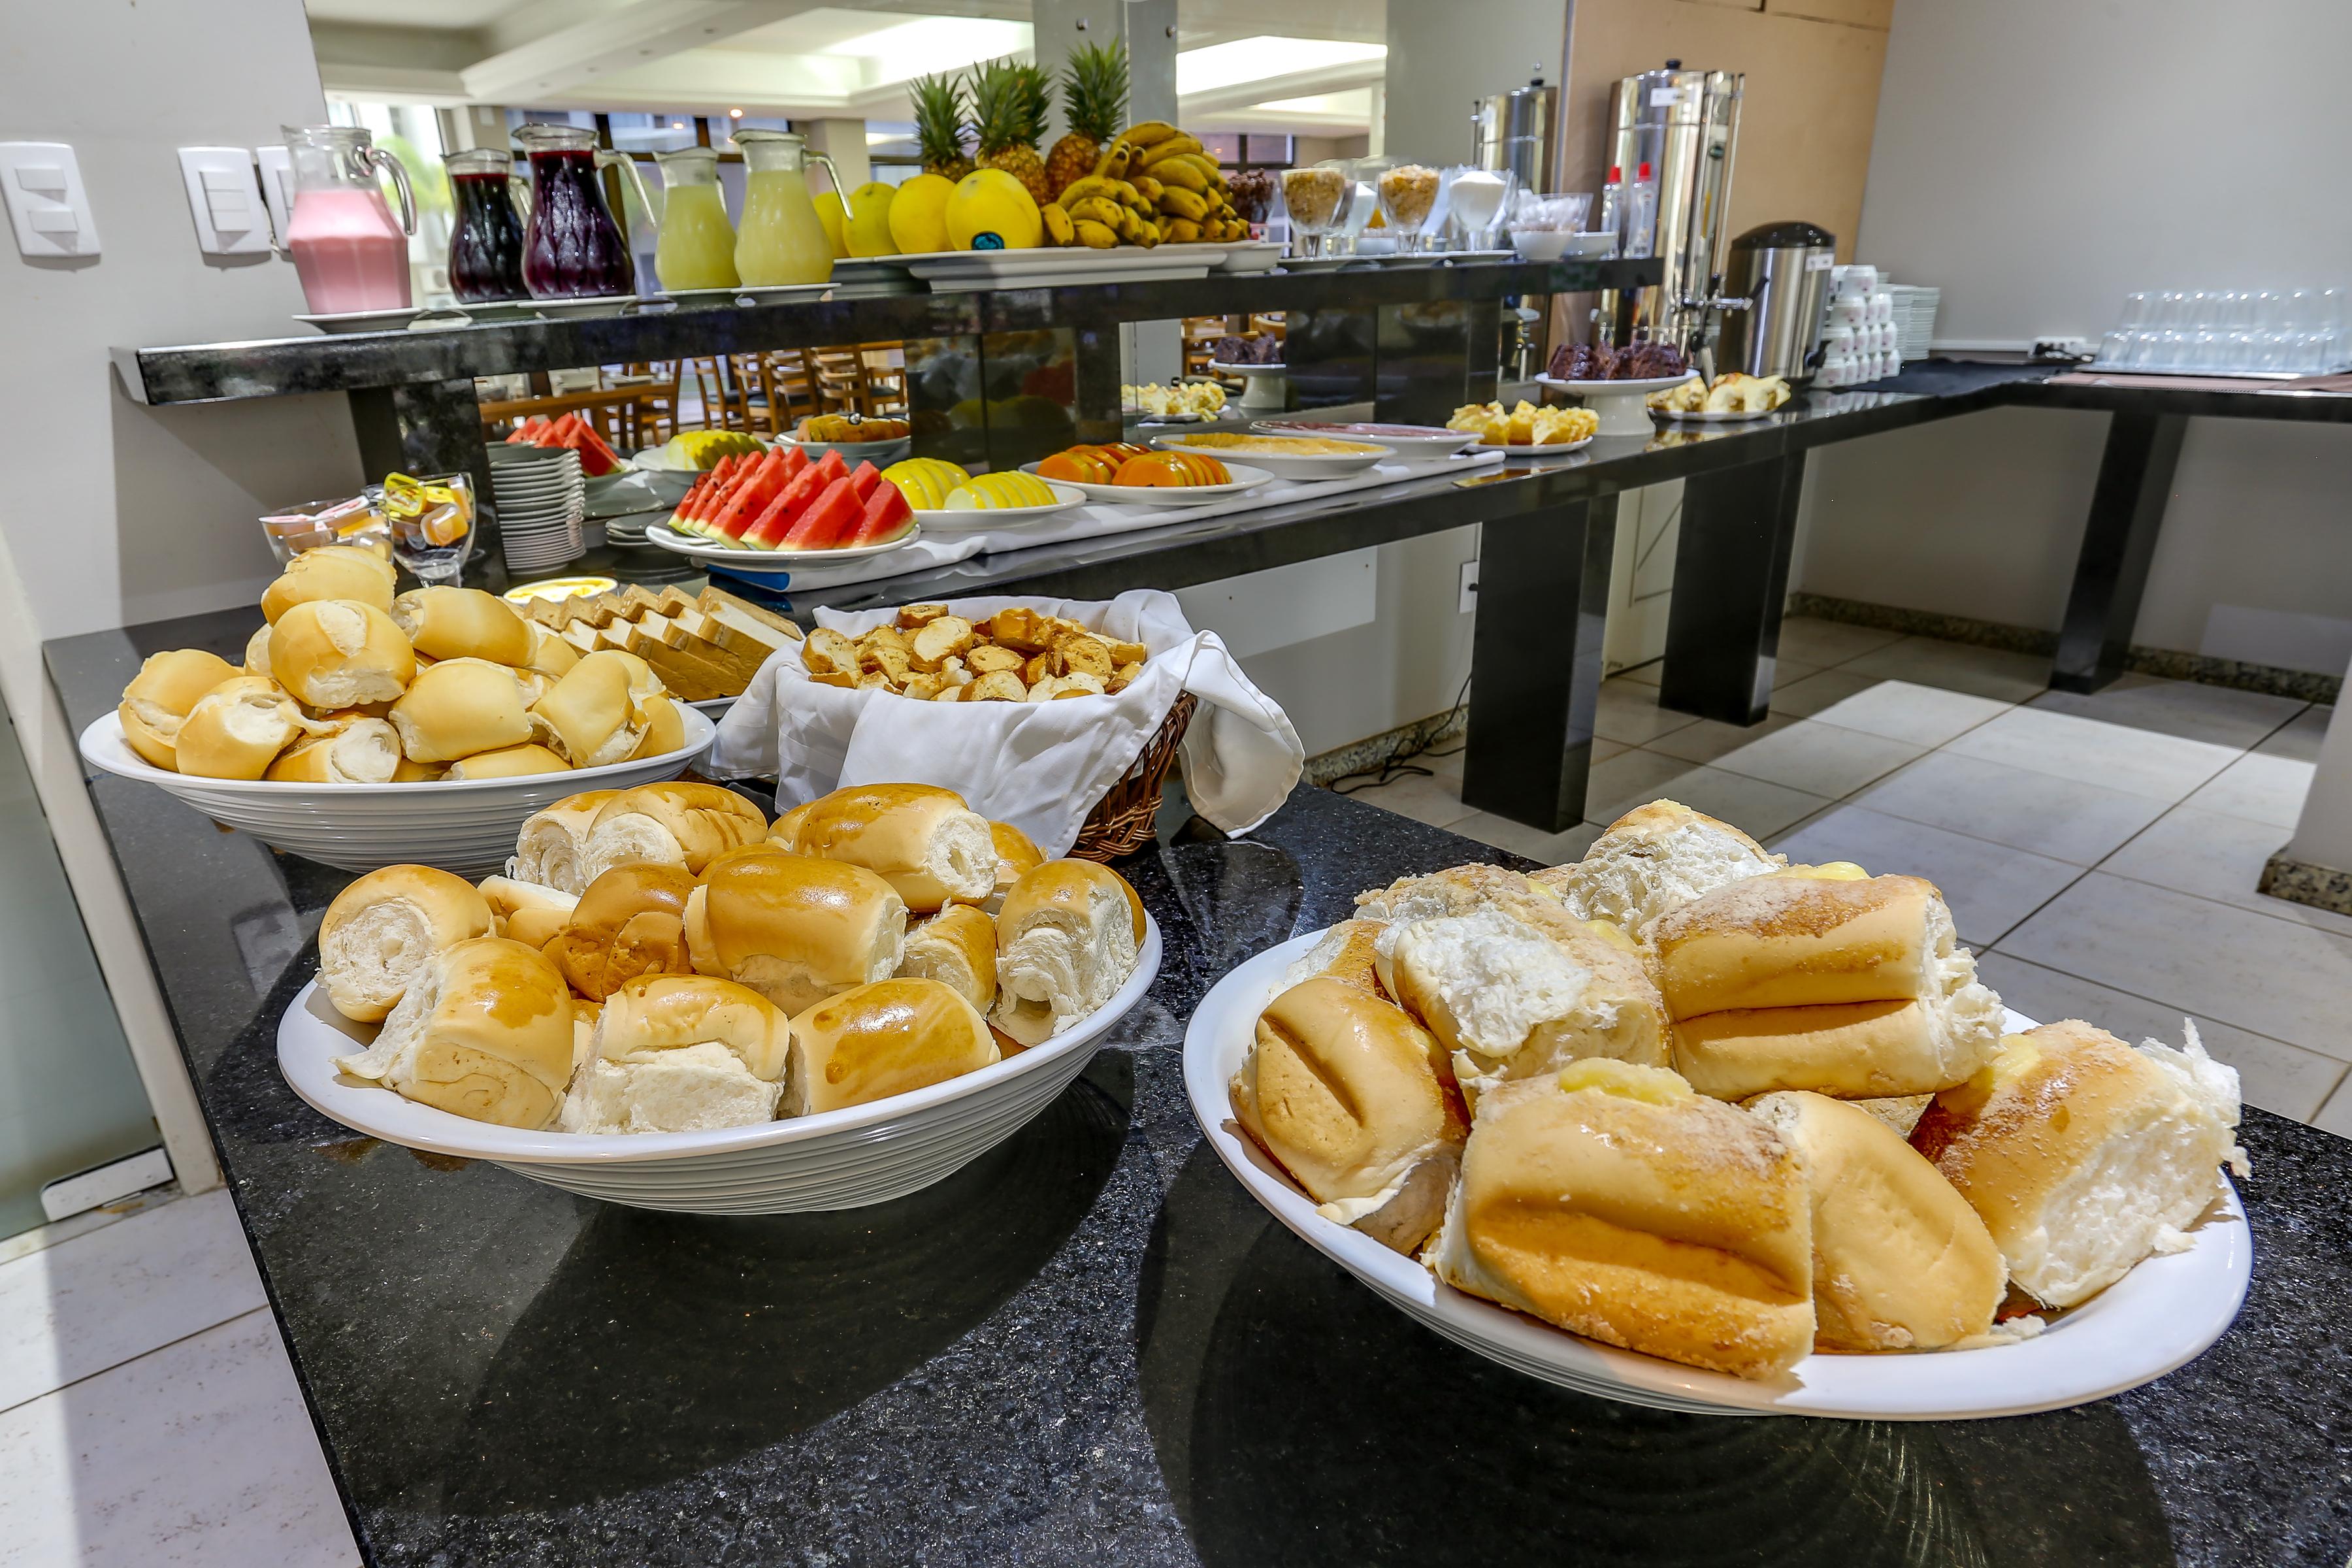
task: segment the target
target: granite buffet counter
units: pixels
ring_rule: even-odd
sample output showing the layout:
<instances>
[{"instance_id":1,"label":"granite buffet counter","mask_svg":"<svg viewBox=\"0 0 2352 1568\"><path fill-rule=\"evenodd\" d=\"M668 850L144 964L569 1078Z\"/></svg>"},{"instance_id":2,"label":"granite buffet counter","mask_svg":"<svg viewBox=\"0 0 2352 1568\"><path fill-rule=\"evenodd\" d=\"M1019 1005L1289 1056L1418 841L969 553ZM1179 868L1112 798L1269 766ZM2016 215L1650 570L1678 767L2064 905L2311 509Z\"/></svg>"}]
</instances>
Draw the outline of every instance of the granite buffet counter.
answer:
<instances>
[{"instance_id":1,"label":"granite buffet counter","mask_svg":"<svg viewBox=\"0 0 2352 1568\"><path fill-rule=\"evenodd\" d=\"M891 1205L833 1215L720 1220L604 1207L481 1164L425 1156L356 1136L304 1107L275 1068L275 1020L314 968L318 918L348 875L271 852L145 786L102 775L90 783L283 1333L363 1553L375 1564L1334 1564L1428 1563L2280 1565L2338 1568L2352 1545L2352 1357L2339 1329L2352 1279L2352 1142L2254 1110L2242 1131L2255 1173L2241 1184L2256 1247L2252 1294L2233 1328L2206 1354L2150 1387L2067 1413L1965 1424L1906 1425L1675 1415L1580 1396L1506 1371L1416 1327L1260 1210L1202 1143L1180 1081L1183 1026L1211 983L1255 951L1340 917L1359 888L1498 852L1312 788L1244 840L1165 820L1160 843L1121 865L1165 933L1161 975L1082 1078L1023 1132L943 1184ZM221 615L51 642L48 671L76 727L109 707L142 653L172 646L240 647L246 622Z\"/></svg>"}]
</instances>

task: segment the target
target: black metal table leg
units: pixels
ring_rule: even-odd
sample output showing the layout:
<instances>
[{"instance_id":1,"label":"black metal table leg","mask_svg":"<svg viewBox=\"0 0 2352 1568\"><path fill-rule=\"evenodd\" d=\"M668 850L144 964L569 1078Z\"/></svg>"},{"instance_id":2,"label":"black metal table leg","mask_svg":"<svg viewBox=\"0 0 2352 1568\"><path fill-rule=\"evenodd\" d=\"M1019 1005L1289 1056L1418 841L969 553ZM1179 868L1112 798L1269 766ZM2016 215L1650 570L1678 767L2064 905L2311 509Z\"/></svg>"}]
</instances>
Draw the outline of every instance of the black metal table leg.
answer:
<instances>
[{"instance_id":1,"label":"black metal table leg","mask_svg":"<svg viewBox=\"0 0 2352 1568\"><path fill-rule=\"evenodd\" d=\"M1693 477L1685 482L1659 699L1661 705L1725 722L1749 726L1767 717L1805 458L1797 455Z\"/></svg>"},{"instance_id":2,"label":"black metal table leg","mask_svg":"<svg viewBox=\"0 0 2352 1568\"><path fill-rule=\"evenodd\" d=\"M1574 826L1583 816L1594 720L1602 668L1602 639L1618 500L1612 494L1483 525L1467 747L1463 792L1464 804L1552 833ZM1561 631L1569 632L1569 658L1559 657Z\"/></svg>"},{"instance_id":3,"label":"black metal table leg","mask_svg":"<svg viewBox=\"0 0 2352 1568\"><path fill-rule=\"evenodd\" d=\"M2121 674L2147 583L2151 560L2171 490L2187 422L2187 416L2118 410L2112 416L2049 685L2057 689L2085 693L2099 690Z\"/></svg>"}]
</instances>

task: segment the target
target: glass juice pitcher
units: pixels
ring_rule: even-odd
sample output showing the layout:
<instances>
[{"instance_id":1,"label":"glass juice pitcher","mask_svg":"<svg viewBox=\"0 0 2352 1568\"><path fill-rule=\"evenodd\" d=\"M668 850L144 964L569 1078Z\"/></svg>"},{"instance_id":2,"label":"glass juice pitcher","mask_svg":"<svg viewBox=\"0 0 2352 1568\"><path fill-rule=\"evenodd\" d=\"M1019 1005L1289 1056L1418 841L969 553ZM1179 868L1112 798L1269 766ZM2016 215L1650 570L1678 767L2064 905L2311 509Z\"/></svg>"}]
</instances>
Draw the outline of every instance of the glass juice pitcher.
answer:
<instances>
[{"instance_id":1,"label":"glass juice pitcher","mask_svg":"<svg viewBox=\"0 0 2352 1568\"><path fill-rule=\"evenodd\" d=\"M635 293L634 259L604 198L598 171L618 166L635 187L642 207L653 211L633 162L623 153L597 149L593 131L570 125L526 123L513 132L528 156L531 179L531 201L521 260L521 276L531 298L566 300Z\"/></svg>"},{"instance_id":2,"label":"glass juice pitcher","mask_svg":"<svg viewBox=\"0 0 2352 1568\"><path fill-rule=\"evenodd\" d=\"M834 252L811 196L804 175L805 163L812 161L824 169L837 191L845 191L831 161L825 154L805 153L805 138L798 134L754 129L733 133L747 165L746 193L734 259L740 284L749 287L824 282L830 279Z\"/></svg>"},{"instance_id":3,"label":"glass juice pitcher","mask_svg":"<svg viewBox=\"0 0 2352 1568\"><path fill-rule=\"evenodd\" d=\"M456 213L448 256L448 270L452 289L460 302L476 303L521 300L529 297L522 279L523 227L514 202L511 154L500 148L478 148L445 156Z\"/></svg>"},{"instance_id":4,"label":"glass juice pitcher","mask_svg":"<svg viewBox=\"0 0 2352 1568\"><path fill-rule=\"evenodd\" d=\"M728 216L718 182L718 154L713 148L699 146L656 153L665 182L665 201L655 258L660 285L665 289L733 289L740 283L736 265L737 234Z\"/></svg>"},{"instance_id":5,"label":"glass juice pitcher","mask_svg":"<svg viewBox=\"0 0 2352 1568\"><path fill-rule=\"evenodd\" d=\"M295 190L286 241L312 314L340 314L409 308L411 293L407 237L416 230L416 210L406 171L394 156L373 145L371 132L362 128L324 125L281 127L290 156ZM401 219L395 223L379 188L379 173L391 172L401 205Z\"/></svg>"}]
</instances>

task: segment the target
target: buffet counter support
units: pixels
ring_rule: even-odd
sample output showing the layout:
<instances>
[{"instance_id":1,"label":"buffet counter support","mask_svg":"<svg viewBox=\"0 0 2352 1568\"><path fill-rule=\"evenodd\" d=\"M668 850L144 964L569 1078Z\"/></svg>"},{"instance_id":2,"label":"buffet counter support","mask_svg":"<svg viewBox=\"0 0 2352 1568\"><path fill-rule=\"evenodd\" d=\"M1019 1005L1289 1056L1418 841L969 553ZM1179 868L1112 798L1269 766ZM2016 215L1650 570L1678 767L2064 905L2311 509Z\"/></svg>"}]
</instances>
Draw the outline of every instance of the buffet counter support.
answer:
<instances>
[{"instance_id":1,"label":"buffet counter support","mask_svg":"<svg viewBox=\"0 0 2352 1568\"><path fill-rule=\"evenodd\" d=\"M2352 1549L2339 1471L2352 1385L2331 1345L2352 1275L2352 1143L2254 1110L2239 1130L2256 1174L2241 1185L2255 1254L2251 1294L2232 1328L2205 1354L2150 1386L2065 1412L1969 1424L1675 1415L1571 1393L1486 1361L1421 1328L1291 1234L1237 1184L1202 1139L1180 1073L1185 1022L1212 984L1255 952L1349 916L1357 891L1500 852L1310 789L1240 840L1163 816L1160 839L1117 864L1165 937L1160 977L1084 1074L1024 1130L945 1182L889 1204L836 1214L706 1218L610 1207L475 1162L425 1155L355 1135L304 1106L278 1072L278 1017L317 969L316 928L349 876L269 850L150 787L103 776L91 785L283 1335L365 1560L464 1565L818 1561L1346 1564L1500 1559L1563 1540L1596 1564L1717 1561L1728 1542L1769 1562L2174 1563L2336 1568ZM220 616L56 641L46 656L69 723L109 711L144 654L176 646L236 652L250 618Z\"/></svg>"}]
</instances>

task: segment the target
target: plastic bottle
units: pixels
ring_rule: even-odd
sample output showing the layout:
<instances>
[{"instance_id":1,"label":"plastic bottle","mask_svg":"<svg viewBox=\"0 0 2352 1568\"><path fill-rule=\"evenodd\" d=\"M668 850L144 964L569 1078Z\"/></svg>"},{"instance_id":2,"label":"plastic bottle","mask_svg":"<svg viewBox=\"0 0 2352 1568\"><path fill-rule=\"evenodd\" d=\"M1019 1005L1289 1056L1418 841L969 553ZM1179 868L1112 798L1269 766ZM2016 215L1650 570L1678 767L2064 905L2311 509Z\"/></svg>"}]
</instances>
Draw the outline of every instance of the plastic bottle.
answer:
<instances>
[{"instance_id":1,"label":"plastic bottle","mask_svg":"<svg viewBox=\"0 0 2352 1568\"><path fill-rule=\"evenodd\" d=\"M1655 228L1657 189L1651 165L1646 162L1640 164L1636 177L1624 197L1625 217L1620 253L1623 255L1646 257L1655 254Z\"/></svg>"},{"instance_id":2,"label":"plastic bottle","mask_svg":"<svg viewBox=\"0 0 2352 1568\"><path fill-rule=\"evenodd\" d=\"M1612 255L1622 255L1623 251L1622 237L1620 230L1622 182L1622 167L1611 165L1600 194L1600 208L1594 226L1594 232L1609 233L1619 237L1612 247Z\"/></svg>"}]
</instances>

